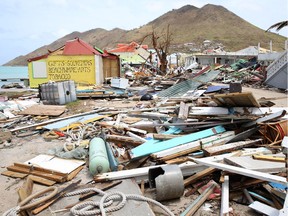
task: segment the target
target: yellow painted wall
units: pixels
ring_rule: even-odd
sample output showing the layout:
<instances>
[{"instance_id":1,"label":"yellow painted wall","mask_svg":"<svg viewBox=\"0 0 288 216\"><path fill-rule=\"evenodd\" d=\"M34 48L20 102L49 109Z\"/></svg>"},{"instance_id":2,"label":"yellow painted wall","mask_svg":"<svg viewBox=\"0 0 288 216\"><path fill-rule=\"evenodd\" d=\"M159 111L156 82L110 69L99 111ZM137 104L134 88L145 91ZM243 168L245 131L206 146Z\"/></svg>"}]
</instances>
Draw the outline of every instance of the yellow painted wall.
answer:
<instances>
[{"instance_id":1,"label":"yellow painted wall","mask_svg":"<svg viewBox=\"0 0 288 216\"><path fill-rule=\"evenodd\" d=\"M43 59L35 62L31 62L28 64L28 68L30 84L30 88L37 88L39 84L41 84L50 81L54 81L73 80L77 83L94 84L96 83L95 68L95 60L94 56L82 56L84 55L78 56L74 56L52 55L45 59Z\"/></svg>"}]
</instances>

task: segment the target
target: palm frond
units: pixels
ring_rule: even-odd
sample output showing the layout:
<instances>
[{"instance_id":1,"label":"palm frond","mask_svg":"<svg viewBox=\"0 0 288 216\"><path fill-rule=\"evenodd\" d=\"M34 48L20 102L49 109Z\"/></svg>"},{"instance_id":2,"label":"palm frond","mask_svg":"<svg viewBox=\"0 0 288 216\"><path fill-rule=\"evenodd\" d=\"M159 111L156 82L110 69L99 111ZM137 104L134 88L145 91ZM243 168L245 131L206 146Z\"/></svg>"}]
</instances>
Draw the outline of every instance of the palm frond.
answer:
<instances>
[{"instance_id":1,"label":"palm frond","mask_svg":"<svg viewBox=\"0 0 288 216\"><path fill-rule=\"evenodd\" d=\"M276 31L278 31L282 29L283 27L288 26L288 20L286 21L279 22L269 27L266 31L266 32L270 30L271 29L276 28Z\"/></svg>"}]
</instances>

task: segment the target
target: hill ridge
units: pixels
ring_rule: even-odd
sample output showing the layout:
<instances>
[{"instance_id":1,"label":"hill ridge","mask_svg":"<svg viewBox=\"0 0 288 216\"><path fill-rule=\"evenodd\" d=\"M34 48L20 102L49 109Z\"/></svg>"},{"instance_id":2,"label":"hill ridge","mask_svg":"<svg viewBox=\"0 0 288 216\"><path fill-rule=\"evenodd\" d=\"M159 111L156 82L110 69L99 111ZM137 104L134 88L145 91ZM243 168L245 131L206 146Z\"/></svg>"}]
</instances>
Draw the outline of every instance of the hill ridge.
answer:
<instances>
[{"instance_id":1,"label":"hill ridge","mask_svg":"<svg viewBox=\"0 0 288 216\"><path fill-rule=\"evenodd\" d=\"M183 44L191 43L200 48L203 40L209 40L223 45L226 51L236 51L251 46L257 46L259 42L263 48L269 48L270 41L273 41L273 48L279 51L284 50L285 37L274 33L266 32L243 19L221 5L206 4L202 7L198 8L192 5L186 5L178 9L173 9L163 14L157 18L138 28L127 30L115 27L111 30L107 30L102 28L96 28L83 32L74 31L62 37L47 45L44 45L31 52L26 55L19 56L3 65L27 65L27 60L34 57L45 54L50 50L55 50L64 45L66 41L78 37L92 45L102 49L109 49L113 48L119 43L129 43L133 41L141 42L144 36L152 32L154 28L156 32L167 28L168 24L173 35L173 44L172 51L183 52L191 52L191 47L187 47ZM151 48L151 43L146 39L143 43L148 44Z\"/></svg>"}]
</instances>

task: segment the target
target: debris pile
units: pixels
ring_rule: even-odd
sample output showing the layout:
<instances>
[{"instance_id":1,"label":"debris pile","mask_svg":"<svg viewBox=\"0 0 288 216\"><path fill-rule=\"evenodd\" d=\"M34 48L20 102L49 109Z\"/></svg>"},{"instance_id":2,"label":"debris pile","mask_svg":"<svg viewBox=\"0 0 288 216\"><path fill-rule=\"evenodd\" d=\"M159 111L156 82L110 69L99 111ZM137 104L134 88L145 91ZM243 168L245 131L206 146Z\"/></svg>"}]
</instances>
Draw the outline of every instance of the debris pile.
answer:
<instances>
[{"instance_id":1,"label":"debris pile","mask_svg":"<svg viewBox=\"0 0 288 216\"><path fill-rule=\"evenodd\" d=\"M7 144L15 137L42 137L43 145L57 143L56 147L26 161L16 161L7 166L1 174L13 178L26 179L19 192L19 203L15 203L16 208L7 209L6 215L17 213L47 214L49 206L53 206L54 212L69 212L73 215L97 214L109 212L116 216L118 211L127 216L129 211L139 205L143 215L158 213L170 215L194 215L201 206L208 212L218 212L222 215L237 214L237 210L233 209L232 202L267 215L287 214L287 177L288 121L286 113L287 108L268 106L254 97L252 92L242 92L241 84L234 82L245 79L235 72L228 75L229 68L219 67L212 71L210 67L190 74L194 78L181 80L181 75L167 77L170 81L177 76L177 81L171 82L171 87L167 87L161 91L137 89L137 85L150 84L152 88L162 84L166 81L141 74L128 88L132 96L125 100L113 99L95 101L97 105L84 112L71 115L69 105L46 105L33 99L25 100L27 105L20 108L1 101L2 118L1 123L0 142L1 148L13 148ZM228 86L205 85L216 79L219 79L219 75L234 81ZM252 65L247 69L247 62L241 62L230 67L237 71L244 67L248 75L257 68ZM34 183L45 185L44 189L36 192L31 188ZM117 206L111 207L112 201L120 200ZM86 92L82 92L77 93L78 101ZM39 196L43 198L35 202L29 202ZM154 204L151 208L146 202ZM177 208L171 208L176 202Z\"/></svg>"}]
</instances>

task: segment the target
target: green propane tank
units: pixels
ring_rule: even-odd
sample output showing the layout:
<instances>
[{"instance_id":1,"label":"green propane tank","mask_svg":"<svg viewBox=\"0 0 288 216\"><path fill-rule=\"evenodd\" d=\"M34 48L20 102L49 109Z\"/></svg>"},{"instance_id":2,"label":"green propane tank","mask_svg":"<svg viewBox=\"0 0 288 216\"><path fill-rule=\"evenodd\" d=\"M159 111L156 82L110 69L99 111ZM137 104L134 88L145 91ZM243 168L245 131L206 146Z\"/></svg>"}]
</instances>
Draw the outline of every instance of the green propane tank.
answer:
<instances>
[{"instance_id":1,"label":"green propane tank","mask_svg":"<svg viewBox=\"0 0 288 216\"><path fill-rule=\"evenodd\" d=\"M92 175L94 175L100 173L108 172L110 167L107 152L105 142L102 138L95 137L90 141L89 148L89 169Z\"/></svg>"}]
</instances>

